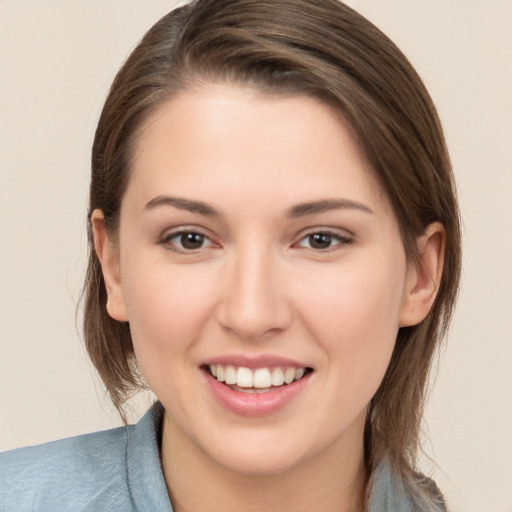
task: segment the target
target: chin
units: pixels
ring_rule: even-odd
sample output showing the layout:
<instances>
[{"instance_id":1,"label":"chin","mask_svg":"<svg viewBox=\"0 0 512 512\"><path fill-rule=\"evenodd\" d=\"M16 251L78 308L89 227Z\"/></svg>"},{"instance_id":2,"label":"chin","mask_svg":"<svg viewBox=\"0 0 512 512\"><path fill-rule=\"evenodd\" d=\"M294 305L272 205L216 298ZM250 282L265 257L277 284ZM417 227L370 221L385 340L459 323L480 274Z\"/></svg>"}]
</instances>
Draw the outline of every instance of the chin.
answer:
<instances>
[{"instance_id":1,"label":"chin","mask_svg":"<svg viewBox=\"0 0 512 512\"><path fill-rule=\"evenodd\" d=\"M238 450L234 449L224 450L223 454L216 457L216 463L229 471L251 477L259 477L270 476L287 472L300 464L301 460L297 451L290 453L275 450L275 446L271 446L264 449L258 447L253 450Z\"/></svg>"}]
</instances>

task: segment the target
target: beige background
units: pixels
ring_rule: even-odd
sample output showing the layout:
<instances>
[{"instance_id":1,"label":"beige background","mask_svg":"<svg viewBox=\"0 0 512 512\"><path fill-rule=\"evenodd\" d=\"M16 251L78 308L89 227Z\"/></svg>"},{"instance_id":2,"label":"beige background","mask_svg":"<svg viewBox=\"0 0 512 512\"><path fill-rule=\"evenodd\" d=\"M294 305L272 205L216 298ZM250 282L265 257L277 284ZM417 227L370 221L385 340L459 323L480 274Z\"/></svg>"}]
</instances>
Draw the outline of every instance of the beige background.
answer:
<instances>
[{"instance_id":1,"label":"beige background","mask_svg":"<svg viewBox=\"0 0 512 512\"><path fill-rule=\"evenodd\" d=\"M76 332L74 313L84 269L85 241L85 207L88 182L89 150L99 110L114 73L131 48L150 25L171 8L172 2L160 0L0 0L0 450L40 442L119 424L87 362ZM356 0L349 3L382 28L403 49L424 78L438 106L454 162L465 225L465 265L462 295L426 417L427 451L437 463L423 462L445 491L453 512L512 512L512 0ZM149 401L144 396L132 412L135 420Z\"/></svg>"}]
</instances>

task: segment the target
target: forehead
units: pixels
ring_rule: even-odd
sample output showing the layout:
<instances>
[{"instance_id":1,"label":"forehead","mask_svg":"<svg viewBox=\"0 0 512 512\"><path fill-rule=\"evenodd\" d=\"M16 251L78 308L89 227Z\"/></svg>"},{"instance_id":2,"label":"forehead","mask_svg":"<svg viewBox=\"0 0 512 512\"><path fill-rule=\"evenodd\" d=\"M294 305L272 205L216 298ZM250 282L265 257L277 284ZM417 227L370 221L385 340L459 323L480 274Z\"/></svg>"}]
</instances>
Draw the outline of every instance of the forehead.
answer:
<instances>
[{"instance_id":1,"label":"forehead","mask_svg":"<svg viewBox=\"0 0 512 512\"><path fill-rule=\"evenodd\" d=\"M338 111L318 100L308 96L265 95L256 90L221 84L181 92L159 107L147 120L140 131L132 162L132 172L127 193L136 190L139 196L147 198L164 193L182 194L194 194L214 200L241 198L241 202L267 199L270 204L277 200L284 203L307 201L317 196L328 197L348 194L352 200L376 203L386 207L387 200L373 173L350 128Z\"/></svg>"}]
</instances>

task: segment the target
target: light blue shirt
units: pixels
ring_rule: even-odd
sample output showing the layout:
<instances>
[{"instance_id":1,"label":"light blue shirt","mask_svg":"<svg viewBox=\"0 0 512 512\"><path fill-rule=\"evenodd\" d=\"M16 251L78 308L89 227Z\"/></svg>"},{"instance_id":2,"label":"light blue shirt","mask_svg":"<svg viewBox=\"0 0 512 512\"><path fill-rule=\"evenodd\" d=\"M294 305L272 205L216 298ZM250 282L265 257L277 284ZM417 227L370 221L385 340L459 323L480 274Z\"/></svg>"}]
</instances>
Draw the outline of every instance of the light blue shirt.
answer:
<instances>
[{"instance_id":1,"label":"light blue shirt","mask_svg":"<svg viewBox=\"0 0 512 512\"><path fill-rule=\"evenodd\" d=\"M0 512L7 512L136 512L149 512L154 511L173 512L161 468L156 431L162 411L161 404L155 404L136 425L123 427L70 438L41 445L13 450L0 454Z\"/></svg>"},{"instance_id":2,"label":"light blue shirt","mask_svg":"<svg viewBox=\"0 0 512 512\"><path fill-rule=\"evenodd\" d=\"M161 404L157 402L137 424L96 433L79 436L32 447L17 449L0 454L0 512L173 512L160 463L158 431L163 411ZM413 512L421 510L412 500L399 480L394 478L388 462L384 461L376 470L368 512Z\"/></svg>"}]
</instances>

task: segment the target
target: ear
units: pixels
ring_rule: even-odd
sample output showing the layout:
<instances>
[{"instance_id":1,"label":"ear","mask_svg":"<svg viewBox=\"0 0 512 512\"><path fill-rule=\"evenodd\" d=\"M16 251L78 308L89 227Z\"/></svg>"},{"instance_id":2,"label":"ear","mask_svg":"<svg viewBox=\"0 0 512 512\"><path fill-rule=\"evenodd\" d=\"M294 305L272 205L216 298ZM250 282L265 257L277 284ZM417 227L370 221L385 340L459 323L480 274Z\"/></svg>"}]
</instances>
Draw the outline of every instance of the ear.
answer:
<instances>
[{"instance_id":1,"label":"ear","mask_svg":"<svg viewBox=\"0 0 512 512\"><path fill-rule=\"evenodd\" d=\"M107 293L107 311L112 318L121 322L128 321L128 316L125 303L120 276L119 263L118 255L114 246L108 238L103 212L97 209L92 214L91 218L94 240L95 250L101 265Z\"/></svg>"},{"instance_id":2,"label":"ear","mask_svg":"<svg viewBox=\"0 0 512 512\"><path fill-rule=\"evenodd\" d=\"M419 258L417 262L411 261L409 265L403 302L400 317L400 327L410 326L419 324L428 314L434 302L440 285L443 268L446 236L444 228L440 223L436 222L429 225L423 235L417 239Z\"/></svg>"}]
</instances>

